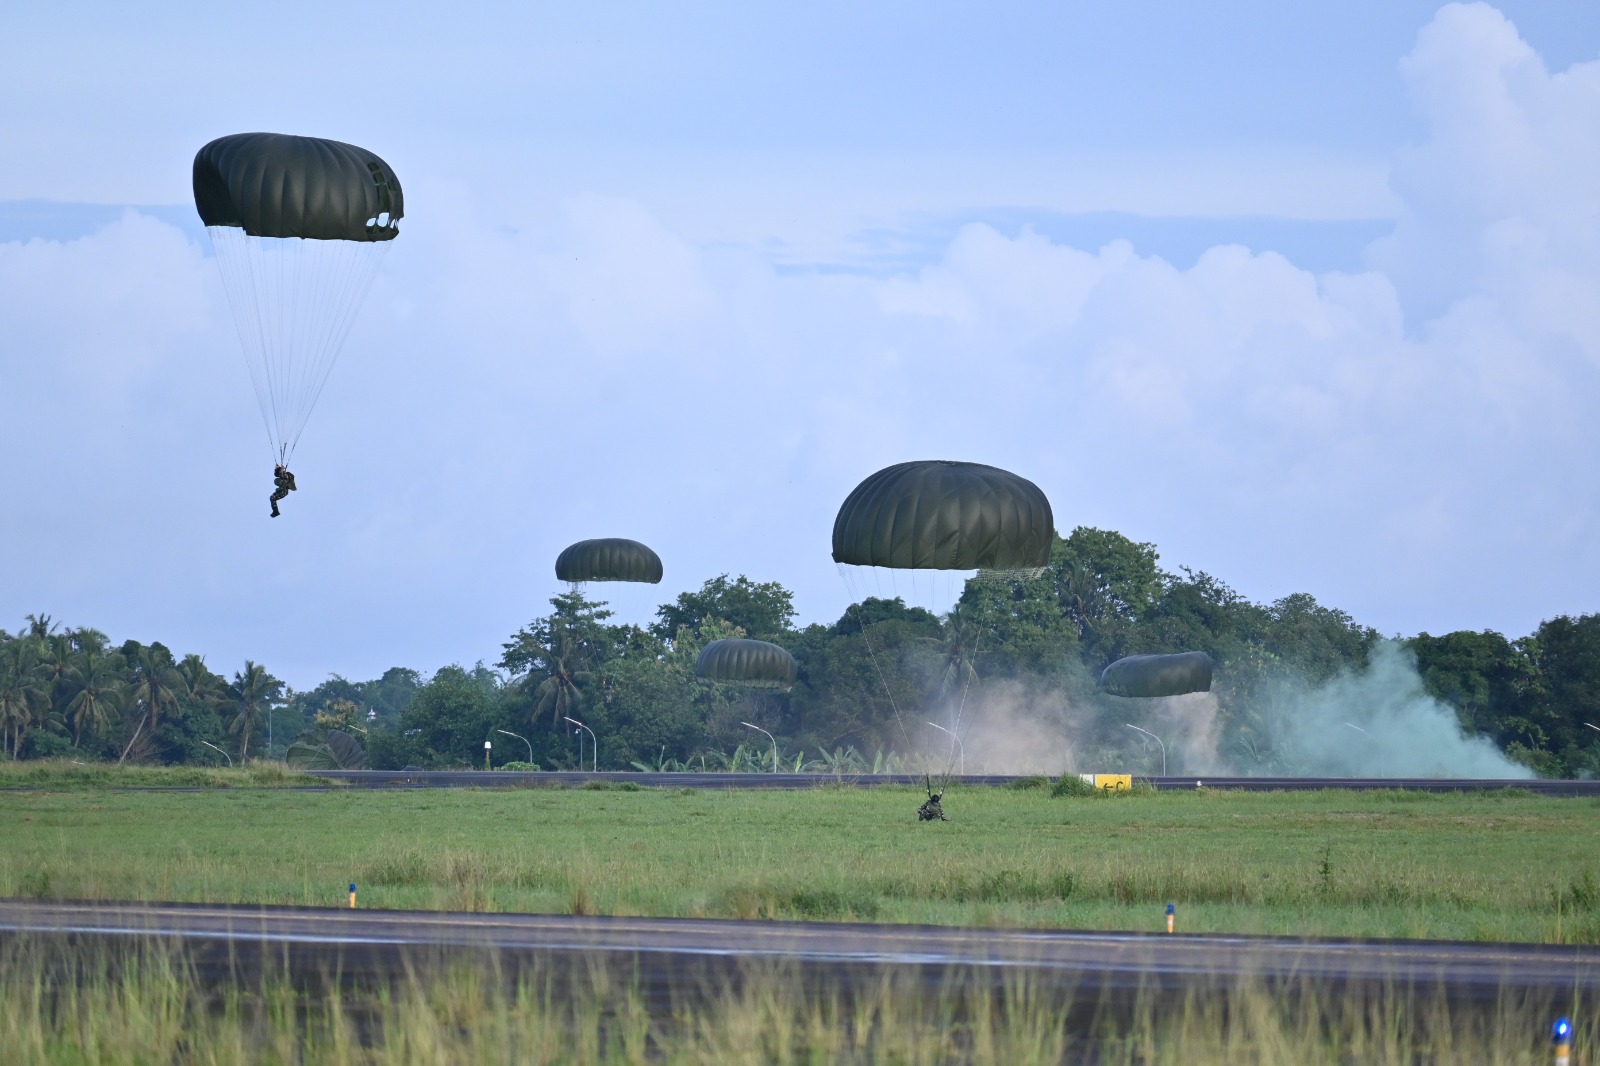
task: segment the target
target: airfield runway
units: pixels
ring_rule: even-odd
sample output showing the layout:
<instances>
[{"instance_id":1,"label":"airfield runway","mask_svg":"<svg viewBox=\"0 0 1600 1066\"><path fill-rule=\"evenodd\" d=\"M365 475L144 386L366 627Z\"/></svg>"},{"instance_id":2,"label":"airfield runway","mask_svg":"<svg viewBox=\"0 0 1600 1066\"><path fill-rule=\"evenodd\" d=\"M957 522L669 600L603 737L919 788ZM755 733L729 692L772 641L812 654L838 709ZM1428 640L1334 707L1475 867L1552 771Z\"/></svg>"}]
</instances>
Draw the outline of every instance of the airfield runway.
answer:
<instances>
[{"instance_id":1,"label":"airfield runway","mask_svg":"<svg viewBox=\"0 0 1600 1066\"><path fill-rule=\"evenodd\" d=\"M592 783L629 784L654 788L734 789L806 789L841 784L860 786L891 785L922 786L922 774L899 774L624 772L431 771L317 770L311 775L362 788L471 788L580 787ZM1379 778L1225 777L1134 776L1136 780L1162 790L1225 789L1248 791L1374 790L1399 789L1438 792L1461 792L1514 788L1545 796L1600 796L1600 780ZM966 775L948 777L949 787L1006 787L1031 778L1015 775Z\"/></svg>"},{"instance_id":2,"label":"airfield runway","mask_svg":"<svg viewBox=\"0 0 1600 1066\"><path fill-rule=\"evenodd\" d=\"M602 970L627 980L652 1010L666 1010L697 994L762 973L772 973L791 986L841 993L878 986L888 973L932 994L951 987L1029 988L1031 993L1097 1012L1131 1004L1139 997L1216 993L1240 987L1389 990L1483 1008L1508 1001L1593 1002L1600 993L1600 947L1386 940L1302 940L1257 936L1176 935L831 923L428 912L143 903L45 902L0 900L0 947L88 946L115 949L162 943L184 951L202 982L251 981L268 969L308 988L334 980L346 986L379 984L440 963L490 960L499 974L567 975Z\"/></svg>"}]
</instances>

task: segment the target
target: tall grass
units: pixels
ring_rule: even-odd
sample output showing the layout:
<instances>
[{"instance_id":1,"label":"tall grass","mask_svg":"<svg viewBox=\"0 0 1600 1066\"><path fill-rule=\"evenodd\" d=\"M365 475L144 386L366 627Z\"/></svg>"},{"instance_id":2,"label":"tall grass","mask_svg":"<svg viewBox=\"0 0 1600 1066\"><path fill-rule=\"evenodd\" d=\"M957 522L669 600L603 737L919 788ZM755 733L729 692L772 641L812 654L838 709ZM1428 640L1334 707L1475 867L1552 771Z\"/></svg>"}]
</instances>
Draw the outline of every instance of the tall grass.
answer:
<instances>
[{"instance_id":1,"label":"tall grass","mask_svg":"<svg viewBox=\"0 0 1600 1066\"><path fill-rule=\"evenodd\" d=\"M1279 1064L1547 1063L1547 1029L1554 1011L1568 1011L1578 1025L1579 1063L1600 1038L1592 1004L1505 995L1491 1006L1463 1007L1393 989L1354 989L1329 994L1312 985L1271 989L1251 983L1181 995L1138 994L1124 1004L1087 995L1065 997L1024 977L1000 983L956 979L930 989L911 973L886 971L862 985L803 983L782 966L755 968L723 983L674 990L666 1001L648 1001L639 988L600 969L562 974L533 970L511 979L493 957L434 970L415 969L390 984L360 988L332 983L311 991L274 978L207 986L185 955L161 944L110 956L81 947L43 951L38 944L0 955L0 1038L6 1063L205 1064L209 1066L530 1063L934 1063Z\"/></svg>"},{"instance_id":2,"label":"tall grass","mask_svg":"<svg viewBox=\"0 0 1600 1066\"><path fill-rule=\"evenodd\" d=\"M58 758L42 760L0 761L0 789L91 790L113 788L140 788L221 789L230 788L343 787L345 783L318 778L287 767L276 761L254 761L238 767L168 766L139 766Z\"/></svg>"}]
</instances>

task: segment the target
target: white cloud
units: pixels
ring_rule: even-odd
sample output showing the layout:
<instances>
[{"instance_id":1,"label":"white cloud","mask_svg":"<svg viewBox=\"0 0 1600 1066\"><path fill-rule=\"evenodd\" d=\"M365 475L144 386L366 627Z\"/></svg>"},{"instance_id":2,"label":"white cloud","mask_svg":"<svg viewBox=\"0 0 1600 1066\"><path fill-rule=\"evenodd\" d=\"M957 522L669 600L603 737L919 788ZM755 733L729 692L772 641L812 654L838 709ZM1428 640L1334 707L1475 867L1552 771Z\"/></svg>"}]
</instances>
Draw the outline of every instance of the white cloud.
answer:
<instances>
[{"instance_id":1,"label":"white cloud","mask_svg":"<svg viewBox=\"0 0 1600 1066\"><path fill-rule=\"evenodd\" d=\"M1412 95L1431 132L1427 141L1398 154L1392 181L1404 204L1396 234L1373 249L1373 262L1394 278L1409 308L1422 319L1439 315L1455 300L1488 297L1526 336L1573 345L1590 359L1600 363L1600 304L1594 284L1600 273L1600 181L1600 59L1552 74L1504 16L1485 4L1450 4L1420 33L1415 51L1401 65Z\"/></svg>"},{"instance_id":2,"label":"white cloud","mask_svg":"<svg viewBox=\"0 0 1600 1066\"><path fill-rule=\"evenodd\" d=\"M1031 231L967 225L926 268L892 278L785 273L747 247L707 244L666 221L642 175L637 196L580 195L512 220L486 219L493 192L425 179L407 185L418 207L392 252L300 448L300 491L276 524L265 520L266 468L255 412L213 266L176 229L133 215L79 242L0 245L0 416L30 461L2 464L3 535L38 565L7 580L0 609L34 611L211 653L218 666L256 656L305 685L331 669L366 677L388 666L486 658L555 591L550 561L566 543L585 536L634 535L658 548L668 567L662 587L619 592L625 618L647 621L651 607L723 570L788 583L806 620L835 618L847 594L827 555L836 503L873 468L913 457L958 457L999 464L1034 478L1051 494L1061 528L1092 523L1158 542L1168 563L1200 565L1260 599L1304 589L1390 632L1492 626L1521 634L1545 615L1600 607L1600 539L1588 460L1596 451L1597 193L1571 175L1595 173L1595 63L1552 75L1490 8L1449 6L1423 33L1405 71L1430 133L1396 165L1403 222L1362 273L1311 273L1280 254L1219 245L1185 270L1120 242L1074 249ZM794 185L796 217L822 209Z\"/></svg>"}]
</instances>

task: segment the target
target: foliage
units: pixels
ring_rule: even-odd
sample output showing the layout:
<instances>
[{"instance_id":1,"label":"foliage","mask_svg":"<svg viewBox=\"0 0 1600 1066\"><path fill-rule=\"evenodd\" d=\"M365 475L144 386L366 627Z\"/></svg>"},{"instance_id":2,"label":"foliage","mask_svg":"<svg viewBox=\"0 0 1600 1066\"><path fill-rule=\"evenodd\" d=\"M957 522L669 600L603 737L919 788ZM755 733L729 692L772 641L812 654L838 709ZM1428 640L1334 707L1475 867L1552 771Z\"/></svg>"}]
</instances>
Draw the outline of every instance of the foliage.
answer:
<instances>
[{"instance_id":1,"label":"foliage","mask_svg":"<svg viewBox=\"0 0 1600 1066\"><path fill-rule=\"evenodd\" d=\"M674 640L680 630L699 630L709 619L720 619L742 630L749 638L777 642L789 633L794 614L791 593L777 582L754 583L742 574L731 583L726 573L705 582L700 591L681 593L674 603L662 606L657 613L658 621L650 630L662 641Z\"/></svg>"},{"instance_id":2,"label":"foliage","mask_svg":"<svg viewBox=\"0 0 1600 1066\"><path fill-rule=\"evenodd\" d=\"M497 668L448 666L429 677L400 666L366 682L333 675L310 691L293 693L252 660L228 683L192 654L179 660L161 643L113 642L97 630L64 628L47 615L30 615L16 635L0 631L0 749L13 758L38 757L70 749L92 759L213 764L257 754L277 757L292 738L322 744L331 728L359 736L374 767L481 765L484 741L501 728L527 737L529 751L514 742L495 744L494 755L572 769L589 740L566 719L578 719L595 731L601 768L726 762L749 740L747 763L760 746L745 722L776 735L783 765L829 765L827 752L881 752L909 767L938 743L925 721L957 721L966 710L1002 693L1012 704L1074 707L1072 746L1085 764L1114 765L1142 758L1141 745L1120 724L1147 709L1099 694L1094 680L1110 661L1131 654L1203 650L1215 660L1215 748L1230 764L1262 773L1296 774L1309 765L1307 750L1285 725L1292 709L1287 694L1362 672L1381 642L1378 632L1301 592L1259 605L1204 571L1163 569L1155 547L1112 531L1081 527L1056 540L1043 573L989 573L970 580L943 617L895 598L865 597L832 622L793 629L793 597L781 584L722 574L660 607L650 628L614 623L605 603L566 591L503 644ZM1491 632L1422 633L1404 642L1428 694L1454 708L1463 735L1486 739L1543 775L1600 775L1600 733L1585 726L1600 705L1600 614L1550 619L1519 640ZM754 693L695 680L693 658L710 639L745 635L779 643L797 658L799 681L788 693Z\"/></svg>"}]
</instances>

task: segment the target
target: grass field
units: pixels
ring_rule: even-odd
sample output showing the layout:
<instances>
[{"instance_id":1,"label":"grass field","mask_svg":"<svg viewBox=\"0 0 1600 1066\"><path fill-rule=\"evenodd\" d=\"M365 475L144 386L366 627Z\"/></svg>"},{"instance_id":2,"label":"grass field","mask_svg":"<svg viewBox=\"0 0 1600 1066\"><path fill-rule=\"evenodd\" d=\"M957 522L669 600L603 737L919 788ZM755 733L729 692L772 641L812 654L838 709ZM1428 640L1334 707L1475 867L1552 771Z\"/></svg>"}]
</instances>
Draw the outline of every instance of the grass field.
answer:
<instances>
[{"instance_id":1,"label":"grass field","mask_svg":"<svg viewBox=\"0 0 1600 1066\"><path fill-rule=\"evenodd\" d=\"M568 913L863 920L1068 928L1159 929L1168 900L1177 903L1179 931L1600 943L1600 800L1543 798L1514 793L1149 793L1109 797L1055 796L1049 788L955 790L946 797L950 823L918 824L912 813L922 797L912 789L833 787L790 793L626 789L300 792L266 788L221 788L189 793L89 789L0 793L0 896L342 905L349 881L358 882L362 906Z\"/></svg>"}]
</instances>

